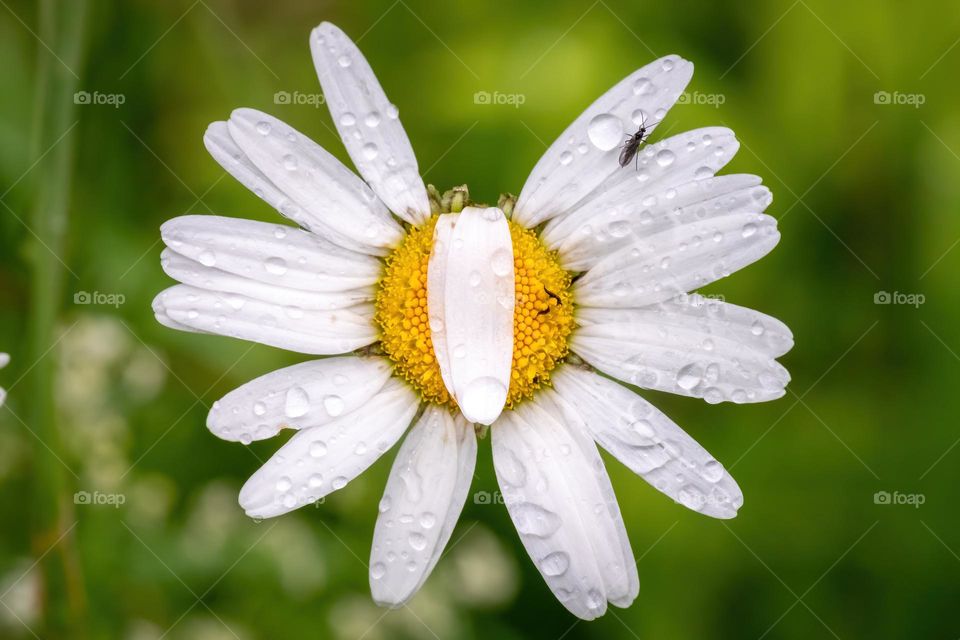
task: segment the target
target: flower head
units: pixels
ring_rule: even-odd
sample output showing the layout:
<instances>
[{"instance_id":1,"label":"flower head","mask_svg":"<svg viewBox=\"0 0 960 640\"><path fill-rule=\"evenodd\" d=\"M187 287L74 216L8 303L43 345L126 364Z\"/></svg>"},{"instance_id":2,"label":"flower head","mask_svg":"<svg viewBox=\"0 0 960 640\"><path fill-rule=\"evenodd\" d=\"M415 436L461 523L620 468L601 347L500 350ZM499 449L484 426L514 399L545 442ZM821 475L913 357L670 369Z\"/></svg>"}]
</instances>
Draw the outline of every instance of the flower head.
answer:
<instances>
[{"instance_id":1,"label":"flower head","mask_svg":"<svg viewBox=\"0 0 960 640\"><path fill-rule=\"evenodd\" d=\"M325 23L312 32L310 46L331 115L360 177L302 134L265 113L245 108L210 126L203 140L216 161L298 227L211 216L183 216L163 224L163 269L180 283L157 296L153 306L159 322L176 329L236 337L307 354L328 356L265 374L215 402L206 424L216 436L249 444L288 429L297 431L242 488L239 504L253 517L276 517L341 489L402 438L380 505L369 568L373 599L390 607L404 604L427 578L449 539L467 497L478 451L475 425L489 425L496 473L509 515L547 585L573 614L589 620L603 614L608 603L627 607L637 595L638 575L618 505L596 445L600 445L662 493L691 509L716 518L732 518L742 503L741 491L722 465L666 416L620 382L720 402L757 402L782 397L789 374L774 360L792 347L792 334L781 322L752 310L689 293L753 262L772 250L779 238L774 219L764 214L771 192L753 175L715 176L739 148L733 133L722 126L695 130L639 147L635 163L621 167L619 146L642 124L649 133L662 121L692 76L692 63L670 55L637 70L595 101L542 156L517 198L504 195L495 207L472 203L464 186L442 194L424 184L398 115L358 48L335 26Z\"/></svg>"}]
</instances>

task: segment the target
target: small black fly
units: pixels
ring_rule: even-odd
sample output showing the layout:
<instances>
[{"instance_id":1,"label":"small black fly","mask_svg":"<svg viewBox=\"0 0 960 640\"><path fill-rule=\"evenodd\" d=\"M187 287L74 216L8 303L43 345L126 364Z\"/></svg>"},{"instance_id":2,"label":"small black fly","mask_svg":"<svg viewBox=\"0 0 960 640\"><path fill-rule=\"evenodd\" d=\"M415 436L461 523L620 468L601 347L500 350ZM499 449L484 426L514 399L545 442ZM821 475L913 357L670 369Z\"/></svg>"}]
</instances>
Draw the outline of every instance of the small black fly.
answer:
<instances>
[{"instance_id":1,"label":"small black fly","mask_svg":"<svg viewBox=\"0 0 960 640\"><path fill-rule=\"evenodd\" d=\"M631 135L627 136L625 142L621 148L621 152L619 158L619 164L622 168L627 166L631 160L637 159L638 163L637 155L640 147L643 143L648 135L649 129L658 123L651 123L651 125L647 126L644 118L637 132Z\"/></svg>"}]
</instances>

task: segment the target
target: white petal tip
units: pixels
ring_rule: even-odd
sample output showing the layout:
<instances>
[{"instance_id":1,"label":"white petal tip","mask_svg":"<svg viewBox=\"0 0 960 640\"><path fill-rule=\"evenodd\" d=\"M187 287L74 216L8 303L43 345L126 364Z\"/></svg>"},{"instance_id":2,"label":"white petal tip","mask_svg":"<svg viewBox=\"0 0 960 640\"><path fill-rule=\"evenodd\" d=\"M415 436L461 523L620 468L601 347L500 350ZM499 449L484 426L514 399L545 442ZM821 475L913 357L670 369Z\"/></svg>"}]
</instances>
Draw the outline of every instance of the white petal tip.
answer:
<instances>
[{"instance_id":1,"label":"white petal tip","mask_svg":"<svg viewBox=\"0 0 960 640\"><path fill-rule=\"evenodd\" d=\"M468 421L485 425L490 425L499 417L503 410L507 395L507 390L499 380L491 377L483 377L473 381L464 388L457 398L458 403L464 416Z\"/></svg>"}]
</instances>

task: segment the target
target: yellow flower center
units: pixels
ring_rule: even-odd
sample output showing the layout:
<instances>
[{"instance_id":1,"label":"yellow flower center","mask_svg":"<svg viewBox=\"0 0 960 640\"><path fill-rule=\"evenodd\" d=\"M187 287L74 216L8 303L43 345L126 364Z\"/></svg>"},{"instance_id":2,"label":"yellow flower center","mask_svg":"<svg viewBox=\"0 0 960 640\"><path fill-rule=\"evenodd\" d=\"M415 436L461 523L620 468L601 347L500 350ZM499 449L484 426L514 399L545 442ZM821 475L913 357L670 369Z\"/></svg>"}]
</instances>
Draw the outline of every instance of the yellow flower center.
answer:
<instances>
[{"instance_id":1,"label":"yellow flower center","mask_svg":"<svg viewBox=\"0 0 960 640\"><path fill-rule=\"evenodd\" d=\"M513 246L515 277L515 299L513 349L511 379L506 405L510 408L549 381L551 372L568 351L567 339L573 327L573 308L570 293L571 275L560 267L556 254L545 247L533 232L511 221L509 225ZM438 215L419 227L411 229L399 246L388 256L375 301L375 321L380 328L382 348L395 365L395 370L418 390L425 401L456 406L442 380L433 349L428 317L427 294L427 269Z\"/></svg>"}]
</instances>

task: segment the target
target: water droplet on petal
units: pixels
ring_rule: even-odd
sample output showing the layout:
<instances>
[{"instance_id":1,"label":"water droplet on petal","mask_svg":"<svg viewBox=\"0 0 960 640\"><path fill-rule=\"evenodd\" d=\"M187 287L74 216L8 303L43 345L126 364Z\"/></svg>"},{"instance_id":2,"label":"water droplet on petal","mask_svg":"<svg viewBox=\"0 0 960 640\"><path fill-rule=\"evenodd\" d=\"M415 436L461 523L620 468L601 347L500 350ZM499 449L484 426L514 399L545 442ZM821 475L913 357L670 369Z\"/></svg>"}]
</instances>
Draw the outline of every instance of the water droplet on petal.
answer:
<instances>
[{"instance_id":1,"label":"water droplet on petal","mask_svg":"<svg viewBox=\"0 0 960 640\"><path fill-rule=\"evenodd\" d=\"M564 552L560 551L549 554L540 560L539 566L542 572L546 575L551 577L560 576L566 572L570 564L568 555Z\"/></svg>"},{"instance_id":2,"label":"water droplet on petal","mask_svg":"<svg viewBox=\"0 0 960 640\"><path fill-rule=\"evenodd\" d=\"M590 141L594 146L603 151L611 150L620 144L624 135L623 130L623 124L619 117L608 113L595 116L588 125L588 137Z\"/></svg>"},{"instance_id":3,"label":"water droplet on petal","mask_svg":"<svg viewBox=\"0 0 960 640\"><path fill-rule=\"evenodd\" d=\"M674 162L675 158L674 152L668 149L662 149L656 153L656 161L659 166L664 167L670 166Z\"/></svg>"},{"instance_id":4,"label":"water droplet on petal","mask_svg":"<svg viewBox=\"0 0 960 640\"><path fill-rule=\"evenodd\" d=\"M699 366L695 364L690 364L682 368L681 368L677 375L677 384L683 389L690 390L697 386L701 381L702 377L701 371Z\"/></svg>"},{"instance_id":5,"label":"water droplet on petal","mask_svg":"<svg viewBox=\"0 0 960 640\"><path fill-rule=\"evenodd\" d=\"M279 257L270 257L264 263L264 267L267 272L271 274L280 276L285 274L288 269L287 261Z\"/></svg>"},{"instance_id":6,"label":"water droplet on petal","mask_svg":"<svg viewBox=\"0 0 960 640\"><path fill-rule=\"evenodd\" d=\"M412 548L418 551L422 550L426 547L427 541L425 536L419 533L414 533L409 536L409 543Z\"/></svg>"},{"instance_id":7,"label":"water droplet on petal","mask_svg":"<svg viewBox=\"0 0 960 640\"><path fill-rule=\"evenodd\" d=\"M302 387L296 386L290 388L287 392L285 398L285 414L290 418L296 418L305 415L310 410L310 403L308 394Z\"/></svg>"},{"instance_id":8,"label":"water droplet on petal","mask_svg":"<svg viewBox=\"0 0 960 640\"><path fill-rule=\"evenodd\" d=\"M337 417L343 413L345 406L344 400L339 395L328 395L323 398L323 406L328 415L332 417Z\"/></svg>"}]
</instances>

